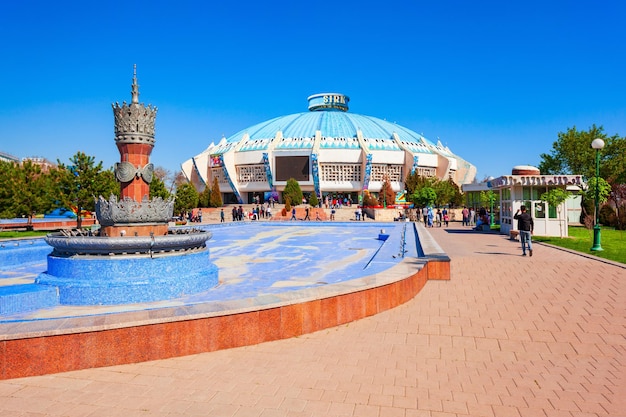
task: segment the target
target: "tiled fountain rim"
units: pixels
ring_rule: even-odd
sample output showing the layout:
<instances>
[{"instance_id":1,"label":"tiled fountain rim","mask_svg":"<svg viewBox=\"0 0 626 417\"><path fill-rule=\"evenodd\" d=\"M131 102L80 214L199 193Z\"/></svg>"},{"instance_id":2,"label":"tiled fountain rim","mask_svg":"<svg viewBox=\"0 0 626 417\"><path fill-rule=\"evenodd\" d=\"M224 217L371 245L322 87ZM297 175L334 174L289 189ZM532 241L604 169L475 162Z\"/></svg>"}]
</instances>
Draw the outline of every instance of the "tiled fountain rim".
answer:
<instances>
[{"instance_id":1,"label":"tiled fountain rim","mask_svg":"<svg viewBox=\"0 0 626 417\"><path fill-rule=\"evenodd\" d=\"M151 308L135 311L33 320L0 323L0 341L13 340L99 331L214 317L264 310L329 298L372 289L400 281L421 271L429 260L449 261L448 257L424 227L420 224L415 224L425 258L405 258L399 263L382 272L338 283L274 294L234 300L212 301L186 305ZM349 224L355 227L355 222Z\"/></svg>"},{"instance_id":2,"label":"tiled fountain rim","mask_svg":"<svg viewBox=\"0 0 626 417\"><path fill-rule=\"evenodd\" d=\"M181 306L146 309L135 311L84 316L56 318L4 323L0 324L0 340L9 340L80 333L149 325L230 315L263 310L328 298L371 289L399 281L421 270L427 261L413 258L406 259L382 273L376 274L339 283L298 290L288 291L279 294L265 295L237 300L213 301Z\"/></svg>"}]
</instances>

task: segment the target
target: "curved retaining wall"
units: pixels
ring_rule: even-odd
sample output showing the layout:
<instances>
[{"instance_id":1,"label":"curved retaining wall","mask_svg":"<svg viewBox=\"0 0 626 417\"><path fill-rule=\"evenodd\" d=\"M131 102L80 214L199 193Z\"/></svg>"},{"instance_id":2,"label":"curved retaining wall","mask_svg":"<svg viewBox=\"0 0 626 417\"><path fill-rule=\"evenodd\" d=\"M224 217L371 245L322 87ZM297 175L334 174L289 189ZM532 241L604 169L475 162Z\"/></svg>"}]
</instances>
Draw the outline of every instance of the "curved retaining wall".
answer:
<instances>
[{"instance_id":1,"label":"curved retaining wall","mask_svg":"<svg viewBox=\"0 0 626 417\"><path fill-rule=\"evenodd\" d=\"M0 324L0 379L5 379L62 372L81 369L132 363L194 354L288 338L340 325L388 310L412 299L423 287L428 279L450 279L449 259L422 228L420 232L420 242L426 258L406 258L399 264L381 273L341 283L247 299L199 304L105 315Z\"/></svg>"}]
</instances>

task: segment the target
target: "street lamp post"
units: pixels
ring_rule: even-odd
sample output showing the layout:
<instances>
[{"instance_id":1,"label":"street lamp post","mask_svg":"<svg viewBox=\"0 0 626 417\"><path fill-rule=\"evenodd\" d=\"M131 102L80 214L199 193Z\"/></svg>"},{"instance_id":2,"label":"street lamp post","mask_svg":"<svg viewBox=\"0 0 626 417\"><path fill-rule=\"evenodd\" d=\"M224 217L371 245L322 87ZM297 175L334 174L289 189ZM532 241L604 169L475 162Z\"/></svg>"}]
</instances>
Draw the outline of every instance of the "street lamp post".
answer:
<instances>
[{"instance_id":1,"label":"street lamp post","mask_svg":"<svg viewBox=\"0 0 626 417\"><path fill-rule=\"evenodd\" d=\"M596 165L595 170L596 177L595 190L595 219L594 223L593 246L591 247L591 251L602 251L601 242L601 232L599 222L599 169L600 153L599 151L603 148L605 144L603 140L599 138L597 138L592 141L591 146L596 151L595 160Z\"/></svg>"}]
</instances>

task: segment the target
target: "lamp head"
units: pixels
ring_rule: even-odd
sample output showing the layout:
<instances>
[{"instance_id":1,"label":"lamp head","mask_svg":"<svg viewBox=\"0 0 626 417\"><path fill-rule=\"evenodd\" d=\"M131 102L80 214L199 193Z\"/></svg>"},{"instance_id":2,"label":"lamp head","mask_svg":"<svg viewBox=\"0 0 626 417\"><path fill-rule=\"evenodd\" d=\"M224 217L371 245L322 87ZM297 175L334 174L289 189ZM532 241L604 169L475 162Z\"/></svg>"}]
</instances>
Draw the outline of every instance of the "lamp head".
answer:
<instances>
[{"instance_id":1,"label":"lamp head","mask_svg":"<svg viewBox=\"0 0 626 417\"><path fill-rule=\"evenodd\" d=\"M591 147L596 150L600 150L604 148L605 144L603 140L599 138L597 138L593 140L591 144Z\"/></svg>"}]
</instances>

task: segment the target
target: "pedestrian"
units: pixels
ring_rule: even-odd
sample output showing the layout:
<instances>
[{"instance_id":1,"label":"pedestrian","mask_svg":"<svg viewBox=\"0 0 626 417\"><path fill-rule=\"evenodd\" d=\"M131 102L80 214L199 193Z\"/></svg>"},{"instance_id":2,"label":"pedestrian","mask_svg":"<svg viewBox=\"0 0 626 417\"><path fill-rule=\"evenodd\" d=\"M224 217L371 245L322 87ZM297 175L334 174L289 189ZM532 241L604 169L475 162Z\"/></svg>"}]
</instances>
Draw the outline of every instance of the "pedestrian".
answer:
<instances>
[{"instance_id":1,"label":"pedestrian","mask_svg":"<svg viewBox=\"0 0 626 417\"><path fill-rule=\"evenodd\" d=\"M434 214L431 207L428 207L427 210L427 227L428 227L432 228L433 226Z\"/></svg>"},{"instance_id":2,"label":"pedestrian","mask_svg":"<svg viewBox=\"0 0 626 417\"><path fill-rule=\"evenodd\" d=\"M199 208L198 213L198 222L202 223L202 210L203 209Z\"/></svg>"},{"instance_id":3,"label":"pedestrian","mask_svg":"<svg viewBox=\"0 0 626 417\"><path fill-rule=\"evenodd\" d=\"M223 207L220 212L220 221L221 223L225 222L225 215Z\"/></svg>"},{"instance_id":4,"label":"pedestrian","mask_svg":"<svg viewBox=\"0 0 626 417\"><path fill-rule=\"evenodd\" d=\"M292 216L290 220L297 220L296 215L296 210L294 206L292 209Z\"/></svg>"},{"instance_id":5,"label":"pedestrian","mask_svg":"<svg viewBox=\"0 0 626 417\"><path fill-rule=\"evenodd\" d=\"M443 219L445 226L448 227L449 225L449 218L448 211L445 207L442 211Z\"/></svg>"},{"instance_id":6,"label":"pedestrian","mask_svg":"<svg viewBox=\"0 0 626 417\"><path fill-rule=\"evenodd\" d=\"M427 207L423 207L422 211L423 221L425 226L427 226L428 222L428 209Z\"/></svg>"},{"instance_id":7,"label":"pedestrian","mask_svg":"<svg viewBox=\"0 0 626 417\"><path fill-rule=\"evenodd\" d=\"M305 208L305 216L303 220L308 220L310 221L309 213L310 209L308 206L306 207Z\"/></svg>"},{"instance_id":8,"label":"pedestrian","mask_svg":"<svg viewBox=\"0 0 626 417\"><path fill-rule=\"evenodd\" d=\"M462 212L462 225L465 226L469 226L469 211L466 206L464 206Z\"/></svg>"},{"instance_id":9,"label":"pedestrian","mask_svg":"<svg viewBox=\"0 0 626 417\"><path fill-rule=\"evenodd\" d=\"M527 212L526 208L523 204L516 212L514 219L518 220L518 227L523 254L521 255L526 256L526 249L528 249L529 254L532 258L533 254L531 240L531 236L534 230L534 222L532 216Z\"/></svg>"}]
</instances>

